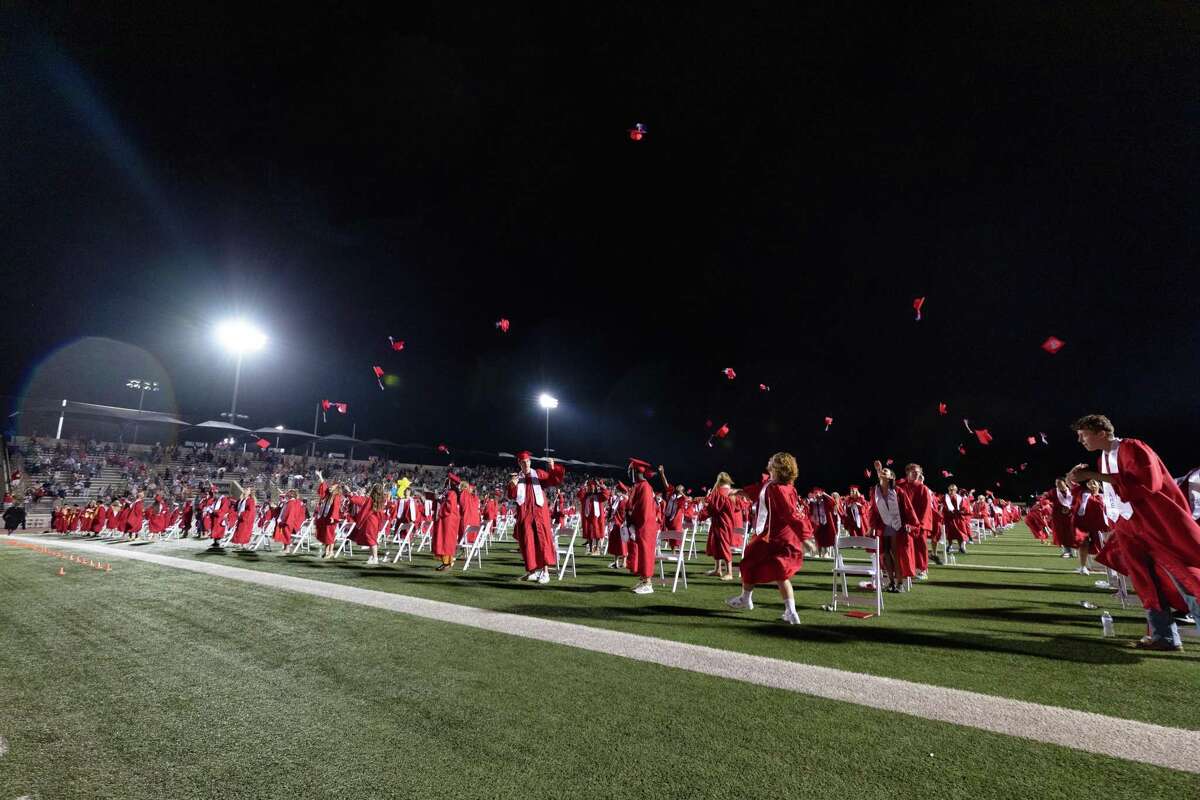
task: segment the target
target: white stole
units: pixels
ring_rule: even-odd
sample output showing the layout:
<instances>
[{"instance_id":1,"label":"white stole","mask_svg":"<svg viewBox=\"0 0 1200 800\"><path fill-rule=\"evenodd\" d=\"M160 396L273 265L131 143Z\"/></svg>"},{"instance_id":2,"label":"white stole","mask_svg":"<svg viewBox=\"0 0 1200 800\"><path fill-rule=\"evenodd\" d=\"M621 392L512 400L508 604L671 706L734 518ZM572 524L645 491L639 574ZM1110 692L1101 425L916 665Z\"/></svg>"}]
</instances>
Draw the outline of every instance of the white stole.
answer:
<instances>
[{"instance_id":1,"label":"white stole","mask_svg":"<svg viewBox=\"0 0 1200 800\"><path fill-rule=\"evenodd\" d=\"M767 501L767 490L775 481L769 481L762 486L758 499L755 522L755 534L762 534L767 527L769 512L769 507Z\"/></svg>"},{"instance_id":2,"label":"white stole","mask_svg":"<svg viewBox=\"0 0 1200 800\"><path fill-rule=\"evenodd\" d=\"M1108 517L1113 520L1131 518L1133 514L1133 507L1118 496L1111 482L1101 482L1105 505ZM1105 474L1118 474L1118 458L1120 439L1114 439L1114 446L1109 450L1103 451L1101 458L1101 472Z\"/></svg>"},{"instance_id":3,"label":"white stole","mask_svg":"<svg viewBox=\"0 0 1200 800\"><path fill-rule=\"evenodd\" d=\"M519 505L523 505L526 497L526 483L532 486L535 504L539 507L545 507L545 497L536 473L531 467L524 477L518 482L516 494L516 500Z\"/></svg>"}]
</instances>

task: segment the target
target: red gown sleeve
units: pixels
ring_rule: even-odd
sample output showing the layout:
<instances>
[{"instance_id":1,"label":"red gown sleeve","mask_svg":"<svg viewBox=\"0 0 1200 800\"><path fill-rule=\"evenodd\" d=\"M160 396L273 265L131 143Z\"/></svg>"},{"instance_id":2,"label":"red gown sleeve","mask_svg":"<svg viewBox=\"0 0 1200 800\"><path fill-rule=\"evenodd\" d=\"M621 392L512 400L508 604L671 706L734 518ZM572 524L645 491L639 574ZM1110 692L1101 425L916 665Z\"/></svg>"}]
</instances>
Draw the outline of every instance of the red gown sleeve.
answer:
<instances>
[{"instance_id":1,"label":"red gown sleeve","mask_svg":"<svg viewBox=\"0 0 1200 800\"><path fill-rule=\"evenodd\" d=\"M1164 474L1159 467L1161 463L1143 443L1137 440L1128 439L1122 441L1118 454L1118 472L1113 477L1112 484L1118 495L1126 502L1142 500L1161 491L1164 483ZM1172 480L1168 475L1165 480Z\"/></svg>"}]
</instances>

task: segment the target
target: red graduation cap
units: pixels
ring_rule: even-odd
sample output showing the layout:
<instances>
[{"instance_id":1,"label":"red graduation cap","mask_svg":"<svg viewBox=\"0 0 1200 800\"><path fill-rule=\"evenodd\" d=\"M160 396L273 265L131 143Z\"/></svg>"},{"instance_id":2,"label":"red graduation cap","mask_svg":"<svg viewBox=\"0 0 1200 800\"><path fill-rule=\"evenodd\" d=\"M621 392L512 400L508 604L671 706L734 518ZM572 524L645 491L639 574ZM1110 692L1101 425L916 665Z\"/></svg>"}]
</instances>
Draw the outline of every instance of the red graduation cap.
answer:
<instances>
[{"instance_id":1,"label":"red graduation cap","mask_svg":"<svg viewBox=\"0 0 1200 800\"><path fill-rule=\"evenodd\" d=\"M833 422L833 418L827 415L824 419L825 431L828 431Z\"/></svg>"},{"instance_id":2,"label":"red graduation cap","mask_svg":"<svg viewBox=\"0 0 1200 800\"><path fill-rule=\"evenodd\" d=\"M1041 349L1050 354L1056 354L1066 343L1054 336L1049 336L1041 345Z\"/></svg>"},{"instance_id":3,"label":"red graduation cap","mask_svg":"<svg viewBox=\"0 0 1200 800\"><path fill-rule=\"evenodd\" d=\"M941 473L944 478L947 478L952 477L953 474L949 471L944 469L940 471L942 472Z\"/></svg>"},{"instance_id":4,"label":"red graduation cap","mask_svg":"<svg viewBox=\"0 0 1200 800\"><path fill-rule=\"evenodd\" d=\"M860 489L859 485L855 484L850 484L848 487L849 490L858 490Z\"/></svg>"},{"instance_id":5,"label":"red graduation cap","mask_svg":"<svg viewBox=\"0 0 1200 800\"><path fill-rule=\"evenodd\" d=\"M987 445L992 441L993 437L987 429L980 428L975 431L976 439L983 445Z\"/></svg>"},{"instance_id":6,"label":"red graduation cap","mask_svg":"<svg viewBox=\"0 0 1200 800\"><path fill-rule=\"evenodd\" d=\"M270 441L261 438L255 442L259 448L263 450L267 449L270 445Z\"/></svg>"},{"instance_id":7,"label":"red graduation cap","mask_svg":"<svg viewBox=\"0 0 1200 800\"><path fill-rule=\"evenodd\" d=\"M330 400L324 399L321 402L321 407L323 411L327 411L331 408L332 404Z\"/></svg>"},{"instance_id":8,"label":"red graduation cap","mask_svg":"<svg viewBox=\"0 0 1200 800\"><path fill-rule=\"evenodd\" d=\"M1026 463L1021 463L1019 466L1019 470L1023 471L1027 468L1028 464Z\"/></svg>"},{"instance_id":9,"label":"red graduation cap","mask_svg":"<svg viewBox=\"0 0 1200 800\"><path fill-rule=\"evenodd\" d=\"M510 321L505 318L501 318L495 323L495 327L503 333L508 333L510 326Z\"/></svg>"},{"instance_id":10,"label":"red graduation cap","mask_svg":"<svg viewBox=\"0 0 1200 800\"><path fill-rule=\"evenodd\" d=\"M710 419L709 419L705 421L705 427L708 428L712 428L713 424L712 420Z\"/></svg>"},{"instance_id":11,"label":"red graduation cap","mask_svg":"<svg viewBox=\"0 0 1200 800\"><path fill-rule=\"evenodd\" d=\"M639 459L631 457L627 466L627 470L644 475L651 475L653 472L651 464L649 462Z\"/></svg>"},{"instance_id":12,"label":"red graduation cap","mask_svg":"<svg viewBox=\"0 0 1200 800\"><path fill-rule=\"evenodd\" d=\"M346 414L348 410L348 404L344 402L339 402L334 404L337 410L341 414Z\"/></svg>"},{"instance_id":13,"label":"red graduation cap","mask_svg":"<svg viewBox=\"0 0 1200 800\"><path fill-rule=\"evenodd\" d=\"M449 454L448 448L443 444L439 444L436 449L440 453Z\"/></svg>"},{"instance_id":14,"label":"red graduation cap","mask_svg":"<svg viewBox=\"0 0 1200 800\"><path fill-rule=\"evenodd\" d=\"M531 452L527 450L522 450L515 454L515 459L518 461L530 459L532 456Z\"/></svg>"},{"instance_id":15,"label":"red graduation cap","mask_svg":"<svg viewBox=\"0 0 1200 800\"><path fill-rule=\"evenodd\" d=\"M734 380L736 377L736 371L732 368L724 368L723 373L728 380Z\"/></svg>"},{"instance_id":16,"label":"red graduation cap","mask_svg":"<svg viewBox=\"0 0 1200 800\"><path fill-rule=\"evenodd\" d=\"M888 458L885 463L885 465L889 466L893 464L894 460L892 458Z\"/></svg>"},{"instance_id":17,"label":"red graduation cap","mask_svg":"<svg viewBox=\"0 0 1200 800\"><path fill-rule=\"evenodd\" d=\"M729 426L726 422L720 426L714 433L714 437L718 439L722 439L726 437L730 431Z\"/></svg>"},{"instance_id":18,"label":"red graduation cap","mask_svg":"<svg viewBox=\"0 0 1200 800\"><path fill-rule=\"evenodd\" d=\"M768 392L770 391L770 387L765 384L761 383L760 382L759 387L760 391L764 392Z\"/></svg>"},{"instance_id":19,"label":"red graduation cap","mask_svg":"<svg viewBox=\"0 0 1200 800\"><path fill-rule=\"evenodd\" d=\"M1016 474L1016 469L1012 467L1007 467L1005 471L1009 474Z\"/></svg>"},{"instance_id":20,"label":"red graduation cap","mask_svg":"<svg viewBox=\"0 0 1200 800\"><path fill-rule=\"evenodd\" d=\"M391 345L392 350L397 352L403 350L405 346L405 340L396 340L391 336L389 334L388 339Z\"/></svg>"},{"instance_id":21,"label":"red graduation cap","mask_svg":"<svg viewBox=\"0 0 1200 800\"><path fill-rule=\"evenodd\" d=\"M938 411L939 415L947 415L948 411L947 404L941 401L938 405Z\"/></svg>"},{"instance_id":22,"label":"red graduation cap","mask_svg":"<svg viewBox=\"0 0 1200 800\"><path fill-rule=\"evenodd\" d=\"M912 306L916 314L916 321L921 321L921 316L922 308L925 301L925 297L917 297L912 301Z\"/></svg>"},{"instance_id":23,"label":"red graduation cap","mask_svg":"<svg viewBox=\"0 0 1200 800\"><path fill-rule=\"evenodd\" d=\"M1028 436L1026 440L1029 446L1036 446L1037 441L1034 436Z\"/></svg>"},{"instance_id":24,"label":"red graduation cap","mask_svg":"<svg viewBox=\"0 0 1200 800\"><path fill-rule=\"evenodd\" d=\"M966 455L967 451L965 447L960 443L958 446L958 452L962 455Z\"/></svg>"},{"instance_id":25,"label":"red graduation cap","mask_svg":"<svg viewBox=\"0 0 1200 800\"><path fill-rule=\"evenodd\" d=\"M377 382L381 390L384 390L384 387L382 383L382 378L384 374L384 371L379 365L373 366L373 371L377 380Z\"/></svg>"},{"instance_id":26,"label":"red graduation cap","mask_svg":"<svg viewBox=\"0 0 1200 800\"><path fill-rule=\"evenodd\" d=\"M629 129L627 131L628 136L631 141L637 142L642 140L648 132L647 128L644 124L639 122Z\"/></svg>"}]
</instances>

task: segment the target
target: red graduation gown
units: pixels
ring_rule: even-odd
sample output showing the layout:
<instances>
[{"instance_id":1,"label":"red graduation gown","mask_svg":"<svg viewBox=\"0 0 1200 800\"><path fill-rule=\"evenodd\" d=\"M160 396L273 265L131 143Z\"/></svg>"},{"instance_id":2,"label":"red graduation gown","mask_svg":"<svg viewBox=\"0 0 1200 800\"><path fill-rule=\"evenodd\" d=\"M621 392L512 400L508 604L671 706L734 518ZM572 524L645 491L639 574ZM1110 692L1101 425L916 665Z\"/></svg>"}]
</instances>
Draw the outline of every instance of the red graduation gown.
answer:
<instances>
[{"instance_id":1,"label":"red graduation gown","mask_svg":"<svg viewBox=\"0 0 1200 800\"><path fill-rule=\"evenodd\" d=\"M1124 563L1130 568L1129 575L1144 606L1153 610L1161 610L1170 599L1159 597L1163 582L1151 580L1159 568L1170 575L1190 594L1200 597L1200 527L1192 517L1189 503L1157 454L1145 443L1135 439L1123 439L1120 443L1112 486L1119 498L1133 507L1133 517L1118 522L1115 529L1126 529L1127 535L1120 536Z\"/></svg>"},{"instance_id":2,"label":"red graduation gown","mask_svg":"<svg viewBox=\"0 0 1200 800\"><path fill-rule=\"evenodd\" d=\"M742 491L756 505L762 492L766 493L765 511L767 516L763 533L752 538L748 544L739 565L743 585L753 585L787 580L803 566L803 517L798 507L799 502L794 486L768 482L746 486Z\"/></svg>"},{"instance_id":3,"label":"red graduation gown","mask_svg":"<svg viewBox=\"0 0 1200 800\"><path fill-rule=\"evenodd\" d=\"M915 513L906 493L897 487L896 494L902 529L892 537L892 552L895 562L897 576L901 578L914 577L916 573L916 565L913 544L913 538L907 530L919 524ZM870 516L871 526L877 536L881 536L884 529L884 523L873 501L870 508ZM874 501L875 488L871 494Z\"/></svg>"},{"instance_id":4,"label":"red graduation gown","mask_svg":"<svg viewBox=\"0 0 1200 800\"><path fill-rule=\"evenodd\" d=\"M331 495L326 482L318 484L319 510L315 522L315 534L318 541L322 544L327 546L332 545L336 538L337 527L343 517L342 512L342 494Z\"/></svg>"},{"instance_id":5,"label":"red graduation gown","mask_svg":"<svg viewBox=\"0 0 1200 800\"><path fill-rule=\"evenodd\" d=\"M466 532L467 528L474 526L478 527L482 525L480 510L479 497L473 493L461 493L459 497L460 509L460 518L459 533L460 539ZM475 542L474 534L468 541Z\"/></svg>"},{"instance_id":6,"label":"red graduation gown","mask_svg":"<svg viewBox=\"0 0 1200 800\"><path fill-rule=\"evenodd\" d=\"M527 476L519 476L518 480L526 481L524 501L516 509L514 535L519 545L526 569L530 571L558 563L548 505L550 501L544 489L560 485L565 477L565 467L557 463L552 471L535 470L537 479L543 491L544 505L538 506L531 481ZM507 496L514 501L517 497L517 487L510 483L507 487Z\"/></svg>"},{"instance_id":7,"label":"red graduation gown","mask_svg":"<svg viewBox=\"0 0 1200 800\"><path fill-rule=\"evenodd\" d=\"M292 536L304 522L306 514L303 502L297 498L291 498L284 501L280 508L273 533L273 539L285 545L289 544Z\"/></svg>"},{"instance_id":8,"label":"red graduation gown","mask_svg":"<svg viewBox=\"0 0 1200 800\"><path fill-rule=\"evenodd\" d=\"M577 493L580 504L582 533L585 540L591 542L598 542L604 538L607 507L611 492L606 489L594 489L586 486Z\"/></svg>"},{"instance_id":9,"label":"red graduation gown","mask_svg":"<svg viewBox=\"0 0 1200 800\"><path fill-rule=\"evenodd\" d=\"M370 497L365 497L362 502L358 504L355 516L355 526L350 535L351 542L364 547L373 547L377 545L379 533L381 529L384 517L384 512L374 508Z\"/></svg>"},{"instance_id":10,"label":"red graduation gown","mask_svg":"<svg viewBox=\"0 0 1200 800\"><path fill-rule=\"evenodd\" d=\"M236 513L236 529L231 540L232 544L244 545L250 542L253 531L256 515L256 500L251 494L239 502Z\"/></svg>"},{"instance_id":11,"label":"red graduation gown","mask_svg":"<svg viewBox=\"0 0 1200 800\"><path fill-rule=\"evenodd\" d=\"M710 521L705 553L715 559L731 562L733 557L732 550L735 534L734 517L738 502L731 494L730 488L722 486L710 493L707 498L704 514Z\"/></svg>"},{"instance_id":12,"label":"red graduation gown","mask_svg":"<svg viewBox=\"0 0 1200 800\"><path fill-rule=\"evenodd\" d=\"M135 500L126 513L123 520L122 531L126 533L135 533L140 532L142 526L144 515L144 508L142 500Z\"/></svg>"},{"instance_id":13,"label":"red graduation gown","mask_svg":"<svg viewBox=\"0 0 1200 800\"><path fill-rule=\"evenodd\" d=\"M456 551L459 538L460 510L458 492L453 489L449 489L438 505L435 517L436 521L432 543L432 551L436 557L452 557Z\"/></svg>"},{"instance_id":14,"label":"red graduation gown","mask_svg":"<svg viewBox=\"0 0 1200 800\"><path fill-rule=\"evenodd\" d=\"M629 567L630 572L644 578L653 577L657 548L657 537L659 529L658 513L652 488L647 480L637 480L631 491L626 510L627 526L633 530L633 540L628 543Z\"/></svg>"},{"instance_id":15,"label":"red graduation gown","mask_svg":"<svg viewBox=\"0 0 1200 800\"><path fill-rule=\"evenodd\" d=\"M836 502L830 496L818 496L809 501L809 519L812 529L812 533L818 547L825 548L834 546L837 538L837 523ZM825 521L821 523L821 512L823 508L825 516Z\"/></svg>"}]
</instances>

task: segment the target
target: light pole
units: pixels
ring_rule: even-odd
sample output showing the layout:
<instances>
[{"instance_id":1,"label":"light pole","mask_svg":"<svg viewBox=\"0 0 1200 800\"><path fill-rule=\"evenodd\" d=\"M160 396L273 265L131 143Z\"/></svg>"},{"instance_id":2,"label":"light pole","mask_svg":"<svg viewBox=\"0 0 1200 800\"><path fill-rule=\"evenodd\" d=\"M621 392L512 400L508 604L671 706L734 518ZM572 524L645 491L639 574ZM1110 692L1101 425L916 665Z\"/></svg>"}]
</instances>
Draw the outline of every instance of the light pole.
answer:
<instances>
[{"instance_id":1,"label":"light pole","mask_svg":"<svg viewBox=\"0 0 1200 800\"><path fill-rule=\"evenodd\" d=\"M274 430L281 431L286 430L284 425L277 425ZM278 450L280 442L280 437L277 433L276 444L276 450Z\"/></svg>"},{"instance_id":2,"label":"light pole","mask_svg":"<svg viewBox=\"0 0 1200 800\"><path fill-rule=\"evenodd\" d=\"M235 378L231 406L228 416L231 424L235 424L238 417L236 410L242 360L245 354L258 351L266 344L267 336L245 320L231 320L220 324L216 331L217 339L225 349L236 355Z\"/></svg>"},{"instance_id":3,"label":"light pole","mask_svg":"<svg viewBox=\"0 0 1200 800\"><path fill-rule=\"evenodd\" d=\"M549 445L550 415L550 411L558 407L558 400L547 393L541 393L538 398L538 402L541 408L545 410L546 414L545 441L545 455L548 459L551 452Z\"/></svg>"},{"instance_id":4,"label":"light pole","mask_svg":"<svg viewBox=\"0 0 1200 800\"><path fill-rule=\"evenodd\" d=\"M160 390L159 383L145 379L129 379L125 385L128 389L139 391L139 399L138 412L142 411L145 393L148 391L152 392L156 392ZM135 420L133 436L133 444L137 444L138 424Z\"/></svg>"}]
</instances>

